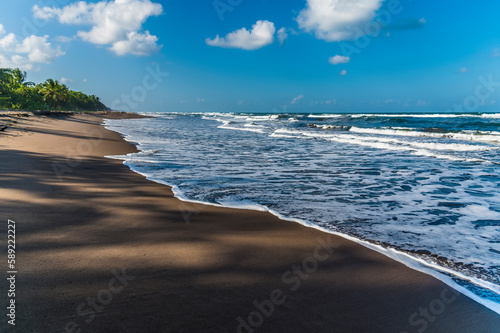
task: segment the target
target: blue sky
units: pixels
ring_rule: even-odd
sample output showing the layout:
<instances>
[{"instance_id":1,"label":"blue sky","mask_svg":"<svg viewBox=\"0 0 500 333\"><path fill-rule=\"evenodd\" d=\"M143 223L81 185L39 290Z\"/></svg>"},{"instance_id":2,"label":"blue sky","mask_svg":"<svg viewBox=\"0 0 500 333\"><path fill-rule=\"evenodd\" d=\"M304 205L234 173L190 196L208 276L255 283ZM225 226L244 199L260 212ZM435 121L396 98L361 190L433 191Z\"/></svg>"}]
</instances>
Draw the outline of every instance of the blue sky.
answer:
<instances>
[{"instance_id":1,"label":"blue sky","mask_svg":"<svg viewBox=\"0 0 500 333\"><path fill-rule=\"evenodd\" d=\"M37 1L17 0L3 3L0 15L0 67L20 66L28 71L30 81L40 82L50 77L64 82L72 89L98 95L109 106L128 111L333 112L440 112L452 110L478 112L500 111L500 27L497 22L500 1L485 0L472 7L471 1L389 0L196 0L190 1L124 0L90 1L53 0Z\"/></svg>"}]
</instances>

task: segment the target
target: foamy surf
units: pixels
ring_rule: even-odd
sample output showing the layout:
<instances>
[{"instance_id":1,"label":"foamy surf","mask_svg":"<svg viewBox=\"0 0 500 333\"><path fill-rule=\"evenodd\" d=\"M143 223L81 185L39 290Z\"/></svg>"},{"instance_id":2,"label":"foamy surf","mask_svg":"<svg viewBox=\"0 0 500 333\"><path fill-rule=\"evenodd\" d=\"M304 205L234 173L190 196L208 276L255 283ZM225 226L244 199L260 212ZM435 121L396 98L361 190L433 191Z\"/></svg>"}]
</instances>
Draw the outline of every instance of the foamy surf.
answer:
<instances>
[{"instance_id":1,"label":"foamy surf","mask_svg":"<svg viewBox=\"0 0 500 333\"><path fill-rule=\"evenodd\" d=\"M499 287L500 247L500 174L494 164L500 162L498 146L490 141L466 140L441 134L458 134L489 137L498 135L494 117L458 115L444 122L436 117L407 117L361 116L310 117L306 114L259 115L214 113L210 114L178 114L158 115L158 119L113 121L128 140L139 142L146 155L133 154L124 158L131 167L152 179L174 186L174 192L184 200L238 208L264 210L286 219L355 239L403 262L408 257L415 269L424 270L497 312L500 302ZM437 138L395 134L386 130L441 135ZM374 130L369 133L352 132L352 128Z\"/></svg>"},{"instance_id":2,"label":"foamy surf","mask_svg":"<svg viewBox=\"0 0 500 333\"><path fill-rule=\"evenodd\" d=\"M374 244L368 241L351 236L344 233L334 231L317 226L315 223L299 219L289 218L265 206L253 202L243 201L223 201L219 203L214 203L203 201L189 199L178 186L152 177L147 173L143 173L134 168L132 165L124 161L123 163L128 166L135 172L144 176L149 180L171 187L175 197L181 201L234 209L252 210L270 213L285 221L293 222L328 233L350 240L370 249L385 255L392 259L402 263L406 266L434 277L461 293L492 310L500 315L500 303L495 302L482 298L455 282L449 275L451 275L497 293L500 294L500 287L494 284L467 276L454 271L415 257L404 252ZM123 160L125 156L105 156L109 158Z\"/></svg>"},{"instance_id":3,"label":"foamy surf","mask_svg":"<svg viewBox=\"0 0 500 333\"><path fill-rule=\"evenodd\" d=\"M459 133L448 132L440 133L436 133L402 129L384 128L380 129L351 127L350 132L356 133L371 134L386 135L397 136L420 137L426 138L449 139L469 141L473 141L495 143L500 143L500 135L496 134L496 132L486 132L484 131L475 133L470 131Z\"/></svg>"}]
</instances>

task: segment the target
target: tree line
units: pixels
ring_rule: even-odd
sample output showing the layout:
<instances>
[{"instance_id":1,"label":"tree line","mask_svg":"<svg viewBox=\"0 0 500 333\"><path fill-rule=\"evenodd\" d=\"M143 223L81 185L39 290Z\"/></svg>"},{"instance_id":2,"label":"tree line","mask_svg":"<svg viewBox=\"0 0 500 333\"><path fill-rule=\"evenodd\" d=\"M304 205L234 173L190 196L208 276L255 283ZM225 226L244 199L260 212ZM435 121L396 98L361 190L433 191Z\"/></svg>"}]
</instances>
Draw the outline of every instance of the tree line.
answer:
<instances>
[{"instance_id":1,"label":"tree line","mask_svg":"<svg viewBox=\"0 0 500 333\"><path fill-rule=\"evenodd\" d=\"M100 100L96 95L87 95L81 92L71 90L64 84L59 83L57 80L49 79L42 83L36 84L27 80L27 73L19 69L0 68L0 109L39 111L54 110L77 111L99 111L110 110Z\"/></svg>"}]
</instances>

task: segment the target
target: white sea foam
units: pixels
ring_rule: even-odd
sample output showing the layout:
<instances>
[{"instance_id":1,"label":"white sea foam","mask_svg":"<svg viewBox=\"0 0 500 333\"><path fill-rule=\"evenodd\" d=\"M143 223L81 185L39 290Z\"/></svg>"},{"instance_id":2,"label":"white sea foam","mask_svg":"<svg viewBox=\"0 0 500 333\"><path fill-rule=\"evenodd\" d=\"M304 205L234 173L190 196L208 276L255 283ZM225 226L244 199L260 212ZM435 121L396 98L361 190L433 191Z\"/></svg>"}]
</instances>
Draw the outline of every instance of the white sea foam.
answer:
<instances>
[{"instance_id":1,"label":"white sea foam","mask_svg":"<svg viewBox=\"0 0 500 333\"><path fill-rule=\"evenodd\" d=\"M274 115L257 116L247 117L246 118L247 121L264 121L275 120L279 118L279 115L274 114Z\"/></svg>"},{"instance_id":2,"label":"white sea foam","mask_svg":"<svg viewBox=\"0 0 500 333\"><path fill-rule=\"evenodd\" d=\"M468 118L466 117L475 118L500 118L500 114L351 114L351 117L355 118L366 117L382 117L393 118L397 117L406 118Z\"/></svg>"},{"instance_id":3,"label":"white sea foam","mask_svg":"<svg viewBox=\"0 0 500 333\"><path fill-rule=\"evenodd\" d=\"M389 143L393 143L399 145L403 144L414 147L423 148L434 150L457 151L484 151L500 149L500 147L492 146L451 143L428 142L406 141L392 138L376 137L358 137L359 139L367 141L376 141ZM353 127L349 131L353 133L373 134L382 135L427 137L419 133L427 134L422 132L415 132L420 135L402 135L408 133L413 133L412 129L399 127L400 128L382 129L364 129ZM329 129L339 129L339 126L329 125L321 125L313 124L316 128ZM464 134L463 137L467 137L476 135L476 133ZM453 132L448 135L454 134ZM398 133L400 134L393 134Z\"/></svg>"},{"instance_id":4,"label":"white sea foam","mask_svg":"<svg viewBox=\"0 0 500 333\"><path fill-rule=\"evenodd\" d=\"M499 119L500 117L500 113L493 113L491 114L482 114L481 117L484 118Z\"/></svg>"},{"instance_id":5,"label":"white sea foam","mask_svg":"<svg viewBox=\"0 0 500 333\"><path fill-rule=\"evenodd\" d=\"M244 131L261 133L265 133L265 130L261 128L245 127L238 127L230 126L231 122L231 121L222 120L218 119L214 119L221 122L223 123L223 124L219 126L219 128L233 130Z\"/></svg>"},{"instance_id":6,"label":"white sea foam","mask_svg":"<svg viewBox=\"0 0 500 333\"><path fill-rule=\"evenodd\" d=\"M432 157L456 161L479 162L489 162L484 159L458 157L458 156L439 153L431 150L467 151L489 150L496 149L489 147L475 147L470 145L452 144L428 143L421 143L374 137L366 137L353 135L316 133L312 132L304 131L282 129L277 129L271 136L279 136L287 135L288 137L305 138L318 138L337 142L341 143L352 144L379 149L394 151L408 151L412 154L429 157Z\"/></svg>"},{"instance_id":7,"label":"white sea foam","mask_svg":"<svg viewBox=\"0 0 500 333\"><path fill-rule=\"evenodd\" d=\"M483 131L478 133L476 132L458 133L448 132L444 133L426 132L417 131L411 130L389 129L367 128L361 128L353 126L350 130L351 132L356 133L374 134L385 135L401 136L416 137L443 138L459 140L484 142L499 143L500 141L500 135L492 134L491 132L487 132Z\"/></svg>"},{"instance_id":8,"label":"white sea foam","mask_svg":"<svg viewBox=\"0 0 500 333\"><path fill-rule=\"evenodd\" d=\"M310 115L307 117L312 118L337 118L342 117L347 115L337 114L323 114L319 115L313 114L315 115Z\"/></svg>"}]
</instances>

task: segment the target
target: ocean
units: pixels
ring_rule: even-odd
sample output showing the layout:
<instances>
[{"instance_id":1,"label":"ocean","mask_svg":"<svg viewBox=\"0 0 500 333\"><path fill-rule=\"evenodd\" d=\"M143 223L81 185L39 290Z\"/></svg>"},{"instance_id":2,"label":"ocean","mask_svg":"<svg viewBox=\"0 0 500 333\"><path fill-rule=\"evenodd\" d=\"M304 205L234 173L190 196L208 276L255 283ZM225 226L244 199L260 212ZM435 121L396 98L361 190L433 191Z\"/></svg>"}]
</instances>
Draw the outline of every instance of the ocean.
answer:
<instances>
[{"instance_id":1,"label":"ocean","mask_svg":"<svg viewBox=\"0 0 500 333\"><path fill-rule=\"evenodd\" d=\"M325 114L199 113L146 113L156 118L105 121L107 127L123 134L127 140L138 144L141 152L124 156L113 156L122 160L134 170L153 180L173 186L176 196L184 200L269 211L283 218L348 237L439 278L500 314L500 114Z\"/></svg>"}]
</instances>

